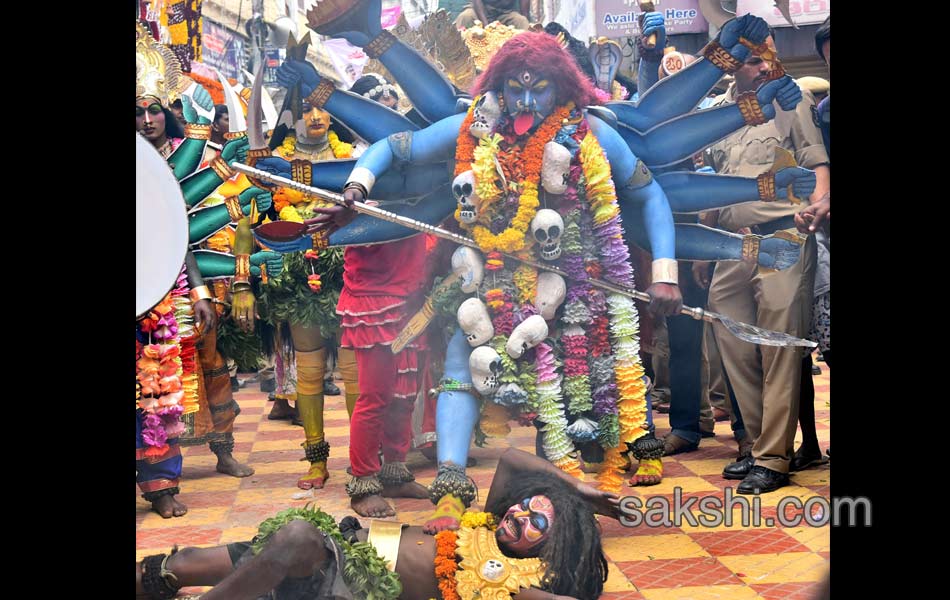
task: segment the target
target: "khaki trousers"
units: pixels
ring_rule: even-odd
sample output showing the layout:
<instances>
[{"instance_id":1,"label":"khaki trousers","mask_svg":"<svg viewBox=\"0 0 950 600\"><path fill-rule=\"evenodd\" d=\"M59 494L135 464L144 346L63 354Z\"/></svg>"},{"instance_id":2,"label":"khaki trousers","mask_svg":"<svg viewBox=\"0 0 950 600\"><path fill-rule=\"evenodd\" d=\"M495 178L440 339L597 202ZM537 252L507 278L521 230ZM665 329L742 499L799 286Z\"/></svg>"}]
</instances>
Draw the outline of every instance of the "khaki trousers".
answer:
<instances>
[{"instance_id":1,"label":"khaki trousers","mask_svg":"<svg viewBox=\"0 0 950 600\"><path fill-rule=\"evenodd\" d=\"M782 473L788 473L797 425L799 403L801 362L806 349L756 345L736 339L718 322L714 330L726 373L731 381L747 432L754 442L752 453L757 465ZM744 262L718 262L710 285L709 308L737 320L800 337L806 337L810 323L816 256L815 240L810 236L802 249L799 261L791 268L778 272L760 272L757 266Z\"/></svg>"}]
</instances>

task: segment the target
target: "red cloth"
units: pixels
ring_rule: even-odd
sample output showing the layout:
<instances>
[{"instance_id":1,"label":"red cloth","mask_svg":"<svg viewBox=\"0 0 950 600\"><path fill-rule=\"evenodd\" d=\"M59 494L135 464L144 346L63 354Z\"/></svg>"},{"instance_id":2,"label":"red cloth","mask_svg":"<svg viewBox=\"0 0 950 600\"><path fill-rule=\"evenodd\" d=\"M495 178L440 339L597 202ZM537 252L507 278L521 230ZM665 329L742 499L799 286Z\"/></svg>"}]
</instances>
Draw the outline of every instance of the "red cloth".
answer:
<instances>
[{"instance_id":1,"label":"red cloth","mask_svg":"<svg viewBox=\"0 0 950 600\"><path fill-rule=\"evenodd\" d=\"M359 372L360 395L351 418L349 454L353 476L364 476L377 474L381 468L378 451L381 445L386 462L403 462L410 447L412 434L411 419L415 394L405 399L396 395L400 378L418 375L415 371L398 372L407 365L401 363L400 356L411 355L415 361L415 352L408 349L394 356L388 347L376 345L368 349L357 349L355 353Z\"/></svg>"},{"instance_id":2,"label":"red cloth","mask_svg":"<svg viewBox=\"0 0 950 600\"><path fill-rule=\"evenodd\" d=\"M426 236L418 235L400 241L361 247L347 247L344 254L344 284L337 307L337 314L341 316L342 336L340 346L353 349L369 348L375 345L390 345L403 328L407 320L421 307L428 278L426 266Z\"/></svg>"}]
</instances>

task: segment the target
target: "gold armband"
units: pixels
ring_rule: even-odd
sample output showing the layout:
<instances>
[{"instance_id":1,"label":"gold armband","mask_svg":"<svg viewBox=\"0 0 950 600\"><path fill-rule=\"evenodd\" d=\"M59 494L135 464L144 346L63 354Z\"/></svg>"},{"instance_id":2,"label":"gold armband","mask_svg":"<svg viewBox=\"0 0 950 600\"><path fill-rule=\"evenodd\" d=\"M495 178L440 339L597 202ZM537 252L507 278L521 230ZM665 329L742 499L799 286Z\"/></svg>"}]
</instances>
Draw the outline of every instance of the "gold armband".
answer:
<instances>
[{"instance_id":1,"label":"gold armband","mask_svg":"<svg viewBox=\"0 0 950 600\"><path fill-rule=\"evenodd\" d=\"M211 161L209 167L224 181L228 180L236 173L219 155Z\"/></svg>"},{"instance_id":2,"label":"gold armband","mask_svg":"<svg viewBox=\"0 0 950 600\"><path fill-rule=\"evenodd\" d=\"M294 182L303 184L309 186L312 184L312 163L306 160L300 159L291 160L291 177Z\"/></svg>"},{"instance_id":3,"label":"gold armband","mask_svg":"<svg viewBox=\"0 0 950 600\"><path fill-rule=\"evenodd\" d=\"M314 107L322 110L330 96L335 90L335 86L329 79L323 78L314 90L305 100Z\"/></svg>"},{"instance_id":4,"label":"gold armband","mask_svg":"<svg viewBox=\"0 0 950 600\"><path fill-rule=\"evenodd\" d=\"M758 101L755 92L750 91L741 93L737 96L736 101L738 107L746 124L752 126L764 124L768 121L764 114Z\"/></svg>"},{"instance_id":5,"label":"gold armband","mask_svg":"<svg viewBox=\"0 0 950 600\"><path fill-rule=\"evenodd\" d=\"M664 283L678 285L678 269L676 259L656 259L652 261L652 283Z\"/></svg>"},{"instance_id":6,"label":"gold armband","mask_svg":"<svg viewBox=\"0 0 950 600\"><path fill-rule=\"evenodd\" d=\"M211 135L211 125L187 124L184 126L185 137L189 139L209 140Z\"/></svg>"},{"instance_id":7,"label":"gold armband","mask_svg":"<svg viewBox=\"0 0 950 600\"><path fill-rule=\"evenodd\" d=\"M242 208L240 204L240 200L238 196L229 196L224 201L228 211L228 213L232 221L236 223L241 220L244 216Z\"/></svg>"},{"instance_id":8,"label":"gold armband","mask_svg":"<svg viewBox=\"0 0 950 600\"><path fill-rule=\"evenodd\" d=\"M207 285L202 285L191 289L189 294L192 302L194 304L202 300L211 300L213 297L208 288Z\"/></svg>"},{"instance_id":9,"label":"gold armband","mask_svg":"<svg viewBox=\"0 0 950 600\"><path fill-rule=\"evenodd\" d=\"M250 275L250 269L249 254L235 254L235 275L233 283L235 284L242 283L249 283Z\"/></svg>"},{"instance_id":10,"label":"gold armband","mask_svg":"<svg viewBox=\"0 0 950 600\"><path fill-rule=\"evenodd\" d=\"M742 250L741 255L743 261L757 264L758 260L761 238L760 236L752 234L746 234L742 240Z\"/></svg>"},{"instance_id":11,"label":"gold armband","mask_svg":"<svg viewBox=\"0 0 950 600\"><path fill-rule=\"evenodd\" d=\"M761 174L756 178L758 189L759 199L767 202L777 200L776 192L775 175L770 170Z\"/></svg>"},{"instance_id":12,"label":"gold armband","mask_svg":"<svg viewBox=\"0 0 950 600\"><path fill-rule=\"evenodd\" d=\"M367 44L364 50L368 57L372 59L376 59L384 53L395 43L396 38L390 31L383 29L380 34Z\"/></svg>"},{"instance_id":13,"label":"gold armband","mask_svg":"<svg viewBox=\"0 0 950 600\"><path fill-rule=\"evenodd\" d=\"M717 41L711 41L702 49L702 56L711 62L713 65L727 73L735 73L743 64L743 62L734 57L728 52Z\"/></svg>"}]
</instances>

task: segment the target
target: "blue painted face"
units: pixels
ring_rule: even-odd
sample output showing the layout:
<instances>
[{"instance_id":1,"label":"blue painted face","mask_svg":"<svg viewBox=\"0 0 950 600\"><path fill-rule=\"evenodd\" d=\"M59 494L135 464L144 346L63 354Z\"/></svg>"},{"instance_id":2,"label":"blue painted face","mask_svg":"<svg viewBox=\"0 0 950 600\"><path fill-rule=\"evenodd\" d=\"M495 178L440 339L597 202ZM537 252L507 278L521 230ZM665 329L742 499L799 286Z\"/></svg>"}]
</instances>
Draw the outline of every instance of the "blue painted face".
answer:
<instances>
[{"instance_id":1,"label":"blue painted face","mask_svg":"<svg viewBox=\"0 0 950 600\"><path fill-rule=\"evenodd\" d=\"M515 73L510 74L505 80L503 95L506 110L517 122L519 114L532 114L534 118L530 130L539 125L555 109L557 92L556 86L552 81L530 69L526 69ZM524 129L516 125L516 130Z\"/></svg>"}]
</instances>

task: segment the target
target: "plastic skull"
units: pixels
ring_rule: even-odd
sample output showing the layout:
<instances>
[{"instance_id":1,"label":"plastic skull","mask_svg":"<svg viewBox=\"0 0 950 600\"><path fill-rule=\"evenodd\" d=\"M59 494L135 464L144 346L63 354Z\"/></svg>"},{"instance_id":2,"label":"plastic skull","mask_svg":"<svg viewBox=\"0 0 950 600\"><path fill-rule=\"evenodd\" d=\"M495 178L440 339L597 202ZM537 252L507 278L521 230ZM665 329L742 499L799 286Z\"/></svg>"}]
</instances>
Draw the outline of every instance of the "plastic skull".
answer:
<instances>
[{"instance_id":1,"label":"plastic skull","mask_svg":"<svg viewBox=\"0 0 950 600\"><path fill-rule=\"evenodd\" d=\"M501 358L496 351L487 346L479 346L472 351L469 360L469 365L475 390L484 395L492 395L498 387L498 379L502 370L502 363Z\"/></svg>"},{"instance_id":2,"label":"plastic skull","mask_svg":"<svg viewBox=\"0 0 950 600\"><path fill-rule=\"evenodd\" d=\"M482 301L477 298L469 298L460 305L457 312L458 323L465 334L467 340L473 348L489 341L495 333L487 308Z\"/></svg>"},{"instance_id":3,"label":"plastic skull","mask_svg":"<svg viewBox=\"0 0 950 600\"><path fill-rule=\"evenodd\" d=\"M500 580L504 575L505 568L504 564L497 560L493 559L489 559L482 565L481 572L482 577L487 580L492 582Z\"/></svg>"},{"instance_id":4,"label":"plastic skull","mask_svg":"<svg viewBox=\"0 0 950 600\"><path fill-rule=\"evenodd\" d=\"M501 116L501 107L495 92L487 92L477 102L473 111L473 119L470 129L470 133L475 137L480 139L490 134L495 128Z\"/></svg>"},{"instance_id":5,"label":"plastic skull","mask_svg":"<svg viewBox=\"0 0 950 600\"><path fill-rule=\"evenodd\" d=\"M460 246L452 255L451 263L453 272L459 276L460 280L460 286L463 292L467 293L471 293L477 290L483 279L484 271L484 263L482 255L475 249L465 246Z\"/></svg>"},{"instance_id":6,"label":"plastic skull","mask_svg":"<svg viewBox=\"0 0 950 600\"><path fill-rule=\"evenodd\" d=\"M477 217L479 198L475 191L475 184L474 175L472 170L468 170L455 177L452 188L453 193L458 203L460 211L459 218L461 222L468 224L474 223Z\"/></svg>"},{"instance_id":7,"label":"plastic skull","mask_svg":"<svg viewBox=\"0 0 950 600\"><path fill-rule=\"evenodd\" d=\"M550 272L543 272L538 274L536 288L535 305L544 319L549 320L553 319L557 310L564 300L566 295L566 285L564 280L560 275Z\"/></svg>"},{"instance_id":8,"label":"plastic skull","mask_svg":"<svg viewBox=\"0 0 950 600\"><path fill-rule=\"evenodd\" d=\"M544 260L555 260L560 257L561 251L560 244L560 240L564 230L564 223L560 214L553 210L549 209L541 209L536 214L531 223L532 234L537 242L541 243L541 255Z\"/></svg>"},{"instance_id":9,"label":"plastic skull","mask_svg":"<svg viewBox=\"0 0 950 600\"><path fill-rule=\"evenodd\" d=\"M548 193L558 195L562 194L566 191L571 159L571 152L560 144L552 141L547 143L544 148L542 163L541 182L543 187Z\"/></svg>"},{"instance_id":10,"label":"plastic skull","mask_svg":"<svg viewBox=\"0 0 950 600\"><path fill-rule=\"evenodd\" d=\"M539 315L532 315L515 327L510 336L506 345L506 352L513 358L519 358L528 350L538 345L548 334L548 327L543 316Z\"/></svg>"}]
</instances>

